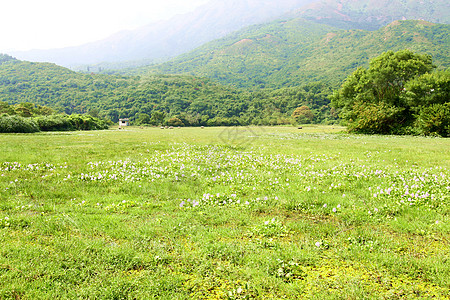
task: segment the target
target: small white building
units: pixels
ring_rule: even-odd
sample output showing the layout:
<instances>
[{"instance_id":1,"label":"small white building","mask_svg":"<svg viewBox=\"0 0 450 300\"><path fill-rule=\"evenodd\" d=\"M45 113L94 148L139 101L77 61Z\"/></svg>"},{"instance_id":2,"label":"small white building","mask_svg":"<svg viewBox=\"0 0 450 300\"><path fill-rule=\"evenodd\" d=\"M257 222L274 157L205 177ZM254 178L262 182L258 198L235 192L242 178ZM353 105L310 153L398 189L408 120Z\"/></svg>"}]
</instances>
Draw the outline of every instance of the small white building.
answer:
<instances>
[{"instance_id":1,"label":"small white building","mask_svg":"<svg viewBox=\"0 0 450 300\"><path fill-rule=\"evenodd\" d=\"M130 122L128 118L124 118L126 119L119 119L119 127L123 127L131 125L130 124Z\"/></svg>"}]
</instances>

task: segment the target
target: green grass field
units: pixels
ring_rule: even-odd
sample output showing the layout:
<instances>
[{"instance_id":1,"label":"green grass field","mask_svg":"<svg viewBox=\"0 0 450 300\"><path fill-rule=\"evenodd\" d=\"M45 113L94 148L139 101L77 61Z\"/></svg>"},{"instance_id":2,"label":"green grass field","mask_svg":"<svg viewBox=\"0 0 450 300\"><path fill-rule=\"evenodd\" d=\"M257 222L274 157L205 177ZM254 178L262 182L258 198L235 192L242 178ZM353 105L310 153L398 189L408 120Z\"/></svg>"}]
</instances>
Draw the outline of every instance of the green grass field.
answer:
<instances>
[{"instance_id":1,"label":"green grass field","mask_svg":"<svg viewBox=\"0 0 450 300\"><path fill-rule=\"evenodd\" d=\"M85 132L0 135L0 299L76 299L300 299L450 299L450 139L397 136L346 135L341 128L310 126L300 130L292 127L236 128L186 128L167 130L152 128Z\"/></svg>"}]
</instances>

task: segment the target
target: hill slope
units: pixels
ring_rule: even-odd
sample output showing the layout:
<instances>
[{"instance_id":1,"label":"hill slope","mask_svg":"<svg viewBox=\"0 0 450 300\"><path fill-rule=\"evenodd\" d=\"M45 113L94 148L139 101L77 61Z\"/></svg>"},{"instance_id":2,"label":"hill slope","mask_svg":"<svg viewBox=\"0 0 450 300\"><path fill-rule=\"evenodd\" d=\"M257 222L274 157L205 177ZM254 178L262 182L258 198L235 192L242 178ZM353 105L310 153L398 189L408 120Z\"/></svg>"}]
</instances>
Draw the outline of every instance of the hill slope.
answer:
<instances>
[{"instance_id":1,"label":"hill slope","mask_svg":"<svg viewBox=\"0 0 450 300\"><path fill-rule=\"evenodd\" d=\"M225 1L213 0L207 4L190 13L176 16L169 20L149 24L135 30L120 32L104 40L79 46L60 49L42 50L10 53L21 59L32 61L51 62L70 67L82 64L93 64L103 62L121 62L133 60L146 60L137 63L142 64L154 60L166 59L189 51L207 42L224 36L231 32L249 25L260 23L312 2L314 0L229 0Z\"/></svg>"},{"instance_id":2,"label":"hill slope","mask_svg":"<svg viewBox=\"0 0 450 300\"><path fill-rule=\"evenodd\" d=\"M330 109L328 95L332 92L328 86L317 84L273 91L268 90L251 93L215 83L207 79L187 76L162 75L146 77L129 77L105 75L81 74L53 64L21 61L0 54L0 108L3 101L12 104L27 102L52 107L59 111L69 113L87 113L103 116L115 122L120 118L127 117L135 120L142 114L150 115L155 112L163 112L167 118L179 117L185 125L285 124L291 121L290 117L294 109L302 105L308 105L314 113L314 122L334 121L337 116Z\"/></svg>"},{"instance_id":3,"label":"hill slope","mask_svg":"<svg viewBox=\"0 0 450 300\"><path fill-rule=\"evenodd\" d=\"M317 81L331 82L334 86L339 83L353 70L358 66L367 64L370 59L388 50L410 49L416 52L428 53L432 55L436 64L442 67L449 67L450 61L448 49L450 42L450 25L435 24L423 21L396 21L376 31L350 30L342 30L297 18L286 21L278 21L245 29L219 40L207 44L190 53L163 64L141 69L135 72L147 73L187 74L211 78L223 83L246 88L259 88L264 87L277 88Z\"/></svg>"},{"instance_id":4,"label":"hill slope","mask_svg":"<svg viewBox=\"0 0 450 300\"><path fill-rule=\"evenodd\" d=\"M190 13L176 16L170 20L153 23L134 30L121 32L100 41L69 48L10 53L21 59L32 61L40 61L51 62L68 67L105 62L111 62L100 65L104 69L132 67L146 65L152 62L160 62L192 50L210 41L224 37L228 34L248 26L262 23L281 16L286 20L300 18L342 29L355 29L376 30L395 20L406 19L421 19L436 23L450 24L450 7L447 0L291 0L212 0L207 4Z\"/></svg>"},{"instance_id":5,"label":"hill slope","mask_svg":"<svg viewBox=\"0 0 450 300\"><path fill-rule=\"evenodd\" d=\"M448 1L430 0L405 0L401 1L383 0L320 0L300 9L292 15L314 21L318 23L326 24L346 29L357 29L376 30L396 20L424 20L435 23L450 24L450 8Z\"/></svg>"}]
</instances>

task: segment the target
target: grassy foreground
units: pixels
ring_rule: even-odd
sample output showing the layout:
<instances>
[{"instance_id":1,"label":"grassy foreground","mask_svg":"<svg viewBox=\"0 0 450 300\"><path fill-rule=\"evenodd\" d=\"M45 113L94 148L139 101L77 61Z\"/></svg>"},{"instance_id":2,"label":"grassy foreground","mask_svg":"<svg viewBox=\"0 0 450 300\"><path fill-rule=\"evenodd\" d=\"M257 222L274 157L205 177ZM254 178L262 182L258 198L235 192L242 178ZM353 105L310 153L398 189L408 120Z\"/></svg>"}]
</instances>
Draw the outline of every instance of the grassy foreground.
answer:
<instances>
[{"instance_id":1,"label":"grassy foreground","mask_svg":"<svg viewBox=\"0 0 450 300\"><path fill-rule=\"evenodd\" d=\"M450 139L351 135L340 133L340 128L310 126L299 130L291 127L271 128L185 128L169 130L133 128L95 132L0 135L0 299L78 298L107 299L378 299L450 299Z\"/></svg>"}]
</instances>

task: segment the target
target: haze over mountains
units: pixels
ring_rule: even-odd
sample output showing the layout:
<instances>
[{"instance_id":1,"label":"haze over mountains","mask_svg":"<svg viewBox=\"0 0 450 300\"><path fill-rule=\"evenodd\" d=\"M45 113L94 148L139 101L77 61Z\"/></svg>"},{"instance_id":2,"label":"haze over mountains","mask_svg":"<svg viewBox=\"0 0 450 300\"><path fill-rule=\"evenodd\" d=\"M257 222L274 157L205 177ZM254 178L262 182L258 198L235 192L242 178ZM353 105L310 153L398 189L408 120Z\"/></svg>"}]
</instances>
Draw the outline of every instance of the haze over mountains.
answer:
<instances>
[{"instance_id":1,"label":"haze over mountains","mask_svg":"<svg viewBox=\"0 0 450 300\"><path fill-rule=\"evenodd\" d=\"M312 2L314 0L229 0L225 1L213 0L207 4L190 13L176 16L169 20L150 24L132 31L123 31L103 40L79 46L59 49L26 51L10 53L17 58L32 61L38 61L53 62L63 66L70 67L82 64L93 64L103 62L118 62L138 60L152 61L170 58L193 49L209 41L225 36L231 32L242 28L246 26L267 21L291 10Z\"/></svg>"},{"instance_id":2,"label":"haze over mountains","mask_svg":"<svg viewBox=\"0 0 450 300\"><path fill-rule=\"evenodd\" d=\"M326 24L344 29L357 29L376 30L396 20L424 20L435 23L449 24L450 20L450 6L448 1L422 0L402 0L398 1L386 0L323 0L316 1L296 11L296 16L315 21L319 23Z\"/></svg>"},{"instance_id":3,"label":"haze over mountains","mask_svg":"<svg viewBox=\"0 0 450 300\"><path fill-rule=\"evenodd\" d=\"M388 50L398 51L404 49L431 54L434 62L440 68L448 68L450 64L450 55L448 51L450 43L450 25L433 23L417 20L395 21L375 31L359 30L345 30L316 23L299 18L295 18L288 21L276 21L246 28L204 45L188 53L161 64L129 70L127 74L186 74L213 79L223 84L229 84L246 89L277 88L296 86L300 83L326 82L335 86L339 84L354 70L359 66L367 66L370 59Z\"/></svg>"},{"instance_id":4,"label":"haze over mountains","mask_svg":"<svg viewBox=\"0 0 450 300\"><path fill-rule=\"evenodd\" d=\"M169 20L150 24L136 30L120 32L104 40L75 47L68 48L9 53L18 58L31 61L42 61L51 62L68 67L86 64L95 64L103 62L119 62L136 61L127 65L136 66L148 64L152 62L160 62L192 50L215 39L222 38L235 31L250 25L260 24L279 18L287 20L300 17L315 22L343 29L362 29L375 30L395 20L402 19L422 19L432 22L448 24L450 17L449 4L444 0L400 1L376 0L325 0L321 1L309 0L231 0L227 1L214 0L190 13L177 16Z\"/></svg>"}]
</instances>

